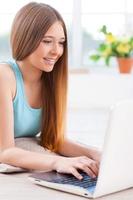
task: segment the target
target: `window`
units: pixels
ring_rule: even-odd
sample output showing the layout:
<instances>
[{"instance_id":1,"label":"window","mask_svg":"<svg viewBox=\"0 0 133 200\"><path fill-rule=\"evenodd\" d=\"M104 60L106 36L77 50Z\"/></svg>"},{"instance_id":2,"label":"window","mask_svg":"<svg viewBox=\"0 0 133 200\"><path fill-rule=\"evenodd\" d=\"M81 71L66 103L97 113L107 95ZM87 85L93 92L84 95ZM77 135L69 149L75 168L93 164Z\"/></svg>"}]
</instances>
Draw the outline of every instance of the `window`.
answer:
<instances>
[{"instance_id":1,"label":"window","mask_svg":"<svg viewBox=\"0 0 133 200\"><path fill-rule=\"evenodd\" d=\"M5 60L10 58L11 56L10 44L9 40L11 27L14 17L16 13L21 7L30 2L32 1L28 0L20 0L22 1L14 0L12 1L4 0L0 8L0 19L3 19L1 20L0 29L0 60ZM36 2L42 2L50 5L57 9L62 15L66 24L68 32L69 40L69 47L71 53L71 30L72 18L73 2L74 1L70 0L65 1L65 3L61 0L36 0Z\"/></svg>"},{"instance_id":2,"label":"window","mask_svg":"<svg viewBox=\"0 0 133 200\"><path fill-rule=\"evenodd\" d=\"M69 67L73 69L78 68L95 68L96 65L104 66L104 62L101 61L96 64L89 59L89 55L94 51L102 40L100 33L98 32L102 25L106 25L110 31L118 35L125 34L133 34L133 1L131 0L109 0L111 1L103 0L98 1L96 0L64 0L66 1L58 0L41 0L42 2L47 3L56 8L62 15L67 26L68 33L69 59ZM31 1L25 0L20 0L22 1L14 0L12 1L4 0L0 8L1 27L0 28L0 60L8 59L11 55L9 41L9 35L13 19L17 11L24 5ZM112 60L112 67L115 63L115 60ZM40 0L36 0L39 2Z\"/></svg>"}]
</instances>

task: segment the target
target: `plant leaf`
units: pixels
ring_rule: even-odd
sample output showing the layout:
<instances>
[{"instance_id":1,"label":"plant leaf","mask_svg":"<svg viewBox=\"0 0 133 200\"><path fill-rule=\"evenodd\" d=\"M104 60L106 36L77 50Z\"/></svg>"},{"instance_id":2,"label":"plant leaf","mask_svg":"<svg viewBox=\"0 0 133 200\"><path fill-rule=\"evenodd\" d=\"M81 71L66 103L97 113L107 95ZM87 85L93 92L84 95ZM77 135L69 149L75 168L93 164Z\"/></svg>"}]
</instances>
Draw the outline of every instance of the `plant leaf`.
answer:
<instances>
[{"instance_id":1,"label":"plant leaf","mask_svg":"<svg viewBox=\"0 0 133 200\"><path fill-rule=\"evenodd\" d=\"M103 43L101 44L100 45L98 49L101 53L102 52L106 50L107 46L107 45Z\"/></svg>"},{"instance_id":2,"label":"plant leaf","mask_svg":"<svg viewBox=\"0 0 133 200\"><path fill-rule=\"evenodd\" d=\"M100 59L100 55L92 55L91 54L90 59L94 61L98 61Z\"/></svg>"},{"instance_id":3,"label":"plant leaf","mask_svg":"<svg viewBox=\"0 0 133 200\"><path fill-rule=\"evenodd\" d=\"M107 34L107 29L106 25L103 25L101 29L100 28L100 32L105 33L103 34Z\"/></svg>"},{"instance_id":4,"label":"plant leaf","mask_svg":"<svg viewBox=\"0 0 133 200\"><path fill-rule=\"evenodd\" d=\"M105 58L105 62L107 66L109 66L110 58L110 56L109 56Z\"/></svg>"}]
</instances>

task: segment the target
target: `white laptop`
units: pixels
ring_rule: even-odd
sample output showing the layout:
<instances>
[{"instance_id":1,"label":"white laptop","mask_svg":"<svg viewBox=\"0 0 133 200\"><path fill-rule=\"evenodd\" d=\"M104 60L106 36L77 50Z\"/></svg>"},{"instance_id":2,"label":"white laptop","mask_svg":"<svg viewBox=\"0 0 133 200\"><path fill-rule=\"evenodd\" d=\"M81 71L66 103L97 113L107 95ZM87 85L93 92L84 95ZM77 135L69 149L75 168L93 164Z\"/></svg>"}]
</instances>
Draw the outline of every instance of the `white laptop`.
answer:
<instances>
[{"instance_id":1,"label":"white laptop","mask_svg":"<svg viewBox=\"0 0 133 200\"><path fill-rule=\"evenodd\" d=\"M76 178L71 175L61 174L54 172L47 172L33 173L29 178L36 184L55 189L60 190L78 195L84 196L90 198L94 198L115 192L129 188L133 187L133 154L132 156L133 148L133 100L124 100L111 107L110 112L108 124L106 133L103 148L103 153L100 165L99 176L98 174L97 180L95 179L92 180L88 175L83 174L84 177L82 181L77 180Z\"/></svg>"}]
</instances>

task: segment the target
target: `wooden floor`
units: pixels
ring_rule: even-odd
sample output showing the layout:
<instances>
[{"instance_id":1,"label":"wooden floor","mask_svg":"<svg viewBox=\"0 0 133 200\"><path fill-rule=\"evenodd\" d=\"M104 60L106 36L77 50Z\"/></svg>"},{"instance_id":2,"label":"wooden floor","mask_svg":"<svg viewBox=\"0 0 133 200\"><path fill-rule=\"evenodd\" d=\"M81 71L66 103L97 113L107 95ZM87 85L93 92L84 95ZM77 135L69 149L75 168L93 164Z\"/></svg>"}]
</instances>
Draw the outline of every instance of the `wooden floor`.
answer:
<instances>
[{"instance_id":1,"label":"wooden floor","mask_svg":"<svg viewBox=\"0 0 133 200\"><path fill-rule=\"evenodd\" d=\"M7 175L3 174L0 174L0 200L69 200L78 200L85 199L85 198L63 192L58 191L35 185L28 179L29 173L20 173L16 174ZM93 145L98 146L102 148L104 137L106 130L109 114L110 113L106 110L94 110L90 109L90 110L83 109L81 110L73 110L69 111L68 116L68 124L67 128L68 136L73 139L81 142L85 144ZM101 200L133 200L133 189L129 189L124 191L115 193L115 194L108 195L97 199Z\"/></svg>"}]
</instances>

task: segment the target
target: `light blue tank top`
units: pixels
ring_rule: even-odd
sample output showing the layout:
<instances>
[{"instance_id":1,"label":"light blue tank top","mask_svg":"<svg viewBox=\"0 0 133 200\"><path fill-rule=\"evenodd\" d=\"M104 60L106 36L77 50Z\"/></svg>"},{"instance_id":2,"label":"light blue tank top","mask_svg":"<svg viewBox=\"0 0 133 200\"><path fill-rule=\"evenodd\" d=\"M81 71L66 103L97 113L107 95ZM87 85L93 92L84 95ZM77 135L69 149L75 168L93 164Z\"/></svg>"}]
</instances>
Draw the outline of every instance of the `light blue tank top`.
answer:
<instances>
[{"instance_id":1,"label":"light blue tank top","mask_svg":"<svg viewBox=\"0 0 133 200\"><path fill-rule=\"evenodd\" d=\"M8 61L7 63L11 66L15 74L16 80L16 84L17 86L16 91L16 95L13 101L14 117L14 130L15 138L20 137L32 137L36 135L40 132L41 124L42 109L35 109L31 107L30 106L27 101L26 95L25 93L23 79L22 74L19 68L19 67L15 61Z\"/></svg>"}]
</instances>

